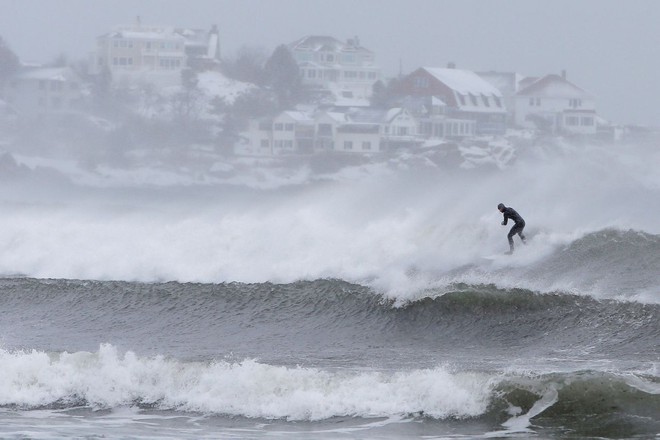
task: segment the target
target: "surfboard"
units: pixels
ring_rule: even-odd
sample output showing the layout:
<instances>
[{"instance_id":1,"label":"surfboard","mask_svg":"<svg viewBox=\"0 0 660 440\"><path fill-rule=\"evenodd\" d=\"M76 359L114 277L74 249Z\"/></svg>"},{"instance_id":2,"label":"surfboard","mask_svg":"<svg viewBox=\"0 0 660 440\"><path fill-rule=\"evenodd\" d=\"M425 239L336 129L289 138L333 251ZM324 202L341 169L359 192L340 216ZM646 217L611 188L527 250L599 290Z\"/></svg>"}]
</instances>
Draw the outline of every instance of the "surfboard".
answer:
<instances>
[{"instance_id":1,"label":"surfboard","mask_svg":"<svg viewBox=\"0 0 660 440\"><path fill-rule=\"evenodd\" d=\"M500 254L489 255L480 257L486 260L492 261L508 256L512 255L511 253L507 252Z\"/></svg>"}]
</instances>

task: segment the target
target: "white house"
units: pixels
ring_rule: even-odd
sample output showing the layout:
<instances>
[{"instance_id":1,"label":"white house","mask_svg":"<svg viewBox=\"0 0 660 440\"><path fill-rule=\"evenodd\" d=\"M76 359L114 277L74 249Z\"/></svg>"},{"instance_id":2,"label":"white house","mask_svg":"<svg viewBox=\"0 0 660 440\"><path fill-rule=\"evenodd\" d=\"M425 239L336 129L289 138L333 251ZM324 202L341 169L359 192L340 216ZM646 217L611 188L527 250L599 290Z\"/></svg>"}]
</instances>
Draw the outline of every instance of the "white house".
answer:
<instances>
[{"instance_id":1,"label":"white house","mask_svg":"<svg viewBox=\"0 0 660 440\"><path fill-rule=\"evenodd\" d=\"M297 153L312 153L314 146L315 120L307 113L296 111L284 111L273 119L273 150L276 154Z\"/></svg>"},{"instance_id":2,"label":"white house","mask_svg":"<svg viewBox=\"0 0 660 440\"><path fill-rule=\"evenodd\" d=\"M338 127L335 142L335 151L346 153L376 153L382 151L382 143L381 126L377 123L355 123L349 122Z\"/></svg>"},{"instance_id":3,"label":"white house","mask_svg":"<svg viewBox=\"0 0 660 440\"><path fill-rule=\"evenodd\" d=\"M595 98L589 93L570 82L562 75L550 74L535 80L516 94L515 107L515 121L517 126L545 130L551 132L562 132L574 134L595 134L597 130Z\"/></svg>"},{"instance_id":4,"label":"white house","mask_svg":"<svg viewBox=\"0 0 660 440\"><path fill-rule=\"evenodd\" d=\"M315 149L317 151L330 151L335 149L335 144L337 137L339 127L343 126L349 122L346 113L338 112L324 111L315 116L316 126Z\"/></svg>"},{"instance_id":5,"label":"white house","mask_svg":"<svg viewBox=\"0 0 660 440\"><path fill-rule=\"evenodd\" d=\"M220 54L220 42L216 25L209 31L202 30L143 25L138 18L134 25L117 27L111 32L98 37L93 71L98 74L106 69L110 71L114 83L123 84L148 83L160 86L180 85L182 70L187 67L204 68L219 62Z\"/></svg>"},{"instance_id":6,"label":"white house","mask_svg":"<svg viewBox=\"0 0 660 440\"><path fill-rule=\"evenodd\" d=\"M79 108L82 98L82 83L80 78L70 67L30 67L22 70L11 79L5 86L5 100L19 116L34 117L53 115L58 115L76 112Z\"/></svg>"},{"instance_id":7,"label":"white house","mask_svg":"<svg viewBox=\"0 0 660 440\"><path fill-rule=\"evenodd\" d=\"M347 106L368 105L368 99L371 95L373 84L381 79L381 69L375 64L375 54L361 45L358 37L343 42L328 36L306 36L288 45L290 50L300 69L303 84L307 85L332 95L333 103L340 103Z\"/></svg>"},{"instance_id":8,"label":"white house","mask_svg":"<svg viewBox=\"0 0 660 440\"><path fill-rule=\"evenodd\" d=\"M267 118L250 121L248 130L242 135L247 142L239 147L242 153L253 155L308 154L314 152L316 126L315 121L308 113L297 111L284 111L271 119Z\"/></svg>"}]
</instances>

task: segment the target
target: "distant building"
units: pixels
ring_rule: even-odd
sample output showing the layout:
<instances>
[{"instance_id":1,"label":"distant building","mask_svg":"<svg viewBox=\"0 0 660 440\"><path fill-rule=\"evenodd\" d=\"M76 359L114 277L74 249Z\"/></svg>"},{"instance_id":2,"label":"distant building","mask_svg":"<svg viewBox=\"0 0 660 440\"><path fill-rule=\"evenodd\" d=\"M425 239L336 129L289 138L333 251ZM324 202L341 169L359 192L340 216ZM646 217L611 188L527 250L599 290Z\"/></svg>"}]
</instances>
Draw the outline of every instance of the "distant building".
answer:
<instances>
[{"instance_id":1,"label":"distant building","mask_svg":"<svg viewBox=\"0 0 660 440\"><path fill-rule=\"evenodd\" d=\"M251 121L249 129L245 134L246 144L241 148L249 154L268 155L295 154L310 154L316 152L332 151L346 153L375 153L419 146L422 141L417 134L418 122L405 108L393 108L389 110L355 109L345 112L331 112L325 111L310 113L295 111L284 111L274 118Z\"/></svg>"},{"instance_id":2,"label":"distant building","mask_svg":"<svg viewBox=\"0 0 660 440\"><path fill-rule=\"evenodd\" d=\"M435 96L409 96L401 100L402 106L410 111L418 122L417 135L424 140L450 139L457 140L474 136L476 131L476 122L470 119L452 118L448 116L448 106L439 98Z\"/></svg>"},{"instance_id":3,"label":"distant building","mask_svg":"<svg viewBox=\"0 0 660 440\"><path fill-rule=\"evenodd\" d=\"M481 135L505 134L507 113L503 100L503 95L497 88L471 71L456 69L452 67L444 68L436 68L422 67L403 78L398 87L398 92L403 96L435 97L443 102L446 106L445 114L448 118L474 121L474 134Z\"/></svg>"},{"instance_id":4,"label":"distant building","mask_svg":"<svg viewBox=\"0 0 660 440\"><path fill-rule=\"evenodd\" d=\"M328 36L306 36L288 45L290 50L300 69L303 84L315 88L321 96L328 96L331 104L346 106L368 106L374 83L381 79L381 69L376 65L374 53L361 45L359 38L355 37L344 42Z\"/></svg>"},{"instance_id":5,"label":"distant building","mask_svg":"<svg viewBox=\"0 0 660 440\"><path fill-rule=\"evenodd\" d=\"M98 37L94 71L98 73L106 69L110 71L114 84L123 84L148 83L160 86L180 85L181 81L181 72L188 67L199 68L219 61L220 51L218 32L216 27L208 31L193 29L180 29L168 27L143 25L139 20L133 26L121 26L109 33Z\"/></svg>"},{"instance_id":6,"label":"distant building","mask_svg":"<svg viewBox=\"0 0 660 440\"><path fill-rule=\"evenodd\" d=\"M564 74L560 75L552 74L533 80L516 94L515 107L515 121L518 126L538 129L553 133L560 132L575 134L595 134L597 130L597 119L595 99L591 94L567 80Z\"/></svg>"},{"instance_id":7,"label":"distant building","mask_svg":"<svg viewBox=\"0 0 660 440\"><path fill-rule=\"evenodd\" d=\"M515 121L515 108L516 94L521 88L525 86L525 77L519 73L513 72L505 72L490 71L486 72L476 72L480 77L487 81L499 90L502 94L504 105L508 113L508 118L509 125Z\"/></svg>"},{"instance_id":8,"label":"distant building","mask_svg":"<svg viewBox=\"0 0 660 440\"><path fill-rule=\"evenodd\" d=\"M12 78L8 82L5 87L5 99L8 105L12 107L16 114L22 117L41 117L51 115L60 115L75 112L79 110L82 98L82 83L80 78L70 67L29 67L21 70Z\"/></svg>"}]
</instances>

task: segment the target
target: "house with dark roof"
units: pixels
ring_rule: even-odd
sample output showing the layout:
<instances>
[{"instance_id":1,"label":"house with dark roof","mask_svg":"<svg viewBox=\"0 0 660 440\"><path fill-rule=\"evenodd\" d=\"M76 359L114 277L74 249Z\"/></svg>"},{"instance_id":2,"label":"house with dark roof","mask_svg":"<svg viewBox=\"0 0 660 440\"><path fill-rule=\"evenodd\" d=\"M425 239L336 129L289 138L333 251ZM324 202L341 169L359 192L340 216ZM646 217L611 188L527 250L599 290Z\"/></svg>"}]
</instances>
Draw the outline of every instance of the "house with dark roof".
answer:
<instances>
[{"instance_id":1,"label":"house with dark roof","mask_svg":"<svg viewBox=\"0 0 660 440\"><path fill-rule=\"evenodd\" d=\"M472 71L450 68L436 68L422 67L403 78L398 85L398 93L403 96L420 96L435 97L443 102L446 106L446 116L453 119L459 119L475 122L475 134L480 135L504 134L506 130L507 114L501 91Z\"/></svg>"},{"instance_id":2,"label":"house with dark roof","mask_svg":"<svg viewBox=\"0 0 660 440\"><path fill-rule=\"evenodd\" d=\"M595 99L593 95L567 80L564 72L562 75L550 74L531 81L528 85L517 92L515 102L515 124L520 127L532 128L552 133L560 132L574 134L595 134L597 130L597 116Z\"/></svg>"}]
</instances>

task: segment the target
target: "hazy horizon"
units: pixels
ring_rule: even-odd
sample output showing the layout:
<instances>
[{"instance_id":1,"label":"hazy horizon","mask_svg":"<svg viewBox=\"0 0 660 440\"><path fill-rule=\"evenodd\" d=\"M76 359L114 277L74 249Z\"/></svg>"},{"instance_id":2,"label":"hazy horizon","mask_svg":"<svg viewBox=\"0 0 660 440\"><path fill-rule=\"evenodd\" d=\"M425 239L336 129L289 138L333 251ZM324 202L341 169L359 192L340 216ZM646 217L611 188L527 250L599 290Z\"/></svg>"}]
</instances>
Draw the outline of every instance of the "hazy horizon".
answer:
<instances>
[{"instance_id":1,"label":"hazy horizon","mask_svg":"<svg viewBox=\"0 0 660 440\"><path fill-rule=\"evenodd\" d=\"M261 47L270 52L277 46L310 34L329 35L342 40L358 35L363 46L375 52L377 61L386 77L409 72L421 66L443 66L452 61L459 68L478 71L490 70L518 72L523 75L536 76L567 71L568 79L596 96L598 113L614 123L660 126L660 110L651 98L660 95L660 85L656 80L660 57L656 24L660 18L660 2L645 0L629 3L617 0L598 0L540 2L519 0L503 1L362 0L355 2L344 0L325 1L205 0L180 1L136 0L102 0L91 2L84 0L0 0L0 34L23 62L49 62L64 53L70 60L87 59L94 49L96 37L111 30L114 26L130 24L140 15L143 23L186 27L209 28L214 24L219 25L223 56L231 56L242 47Z\"/></svg>"}]
</instances>

